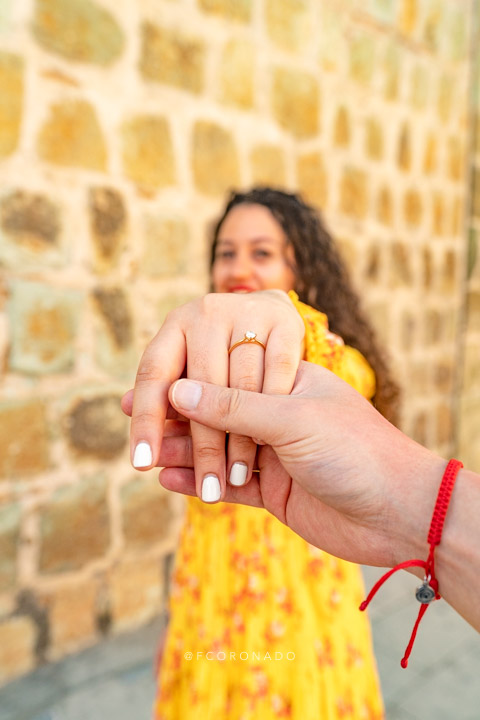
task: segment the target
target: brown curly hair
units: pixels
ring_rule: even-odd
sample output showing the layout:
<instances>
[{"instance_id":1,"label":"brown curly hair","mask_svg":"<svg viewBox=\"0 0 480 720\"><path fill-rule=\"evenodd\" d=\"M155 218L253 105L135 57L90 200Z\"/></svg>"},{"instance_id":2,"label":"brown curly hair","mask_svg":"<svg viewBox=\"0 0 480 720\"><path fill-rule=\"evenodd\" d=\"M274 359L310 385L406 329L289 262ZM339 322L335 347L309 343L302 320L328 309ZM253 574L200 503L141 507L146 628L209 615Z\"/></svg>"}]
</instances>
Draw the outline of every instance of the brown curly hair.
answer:
<instances>
[{"instance_id":1,"label":"brown curly hair","mask_svg":"<svg viewBox=\"0 0 480 720\"><path fill-rule=\"evenodd\" d=\"M268 187L255 187L246 192L232 192L222 215L214 226L210 263L210 268L213 266L219 230L229 212L236 206L242 204L255 204L265 206L280 224L295 253L296 291L300 300L321 311L327 315L331 331L341 336L345 343L359 350L368 361L376 374L376 391L373 401L378 411L393 423L398 423L400 388L391 376L385 352L380 348L374 329L361 308L360 299L351 284L346 266L342 260L333 240L322 221L320 214L312 207L305 203L299 195Z\"/></svg>"}]
</instances>

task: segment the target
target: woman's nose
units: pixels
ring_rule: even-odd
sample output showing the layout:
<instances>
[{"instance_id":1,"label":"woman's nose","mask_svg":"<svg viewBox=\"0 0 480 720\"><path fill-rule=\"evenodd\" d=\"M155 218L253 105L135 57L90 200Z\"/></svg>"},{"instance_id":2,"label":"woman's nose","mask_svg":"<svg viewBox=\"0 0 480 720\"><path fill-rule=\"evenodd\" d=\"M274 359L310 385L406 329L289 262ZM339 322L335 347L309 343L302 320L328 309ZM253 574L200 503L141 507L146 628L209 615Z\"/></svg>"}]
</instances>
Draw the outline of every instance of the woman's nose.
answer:
<instances>
[{"instance_id":1,"label":"woman's nose","mask_svg":"<svg viewBox=\"0 0 480 720\"><path fill-rule=\"evenodd\" d=\"M243 278L248 277L251 273L251 265L249 261L245 256L237 255L234 260L231 266L231 272L233 277L238 278Z\"/></svg>"}]
</instances>

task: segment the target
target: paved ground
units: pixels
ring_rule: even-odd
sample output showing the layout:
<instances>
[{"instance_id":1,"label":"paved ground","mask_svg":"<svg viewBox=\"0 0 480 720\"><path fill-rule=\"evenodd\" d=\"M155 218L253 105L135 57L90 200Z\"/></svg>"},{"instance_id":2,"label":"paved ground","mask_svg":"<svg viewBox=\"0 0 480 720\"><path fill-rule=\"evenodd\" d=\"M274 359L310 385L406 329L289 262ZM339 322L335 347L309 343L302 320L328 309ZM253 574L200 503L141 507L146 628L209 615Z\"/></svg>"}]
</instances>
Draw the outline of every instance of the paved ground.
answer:
<instances>
[{"instance_id":1,"label":"paved ground","mask_svg":"<svg viewBox=\"0 0 480 720\"><path fill-rule=\"evenodd\" d=\"M413 595L418 580L405 573L399 573L387 582L373 601L370 613L373 627L376 652L387 711L387 720L480 720L480 636L442 601L431 607L423 619L408 669L404 670L399 665L418 611L418 605ZM0 689L0 720L150 720L154 689L152 658L161 626L159 620L138 631L109 640L56 664L49 665ZM367 587L382 574L379 569L367 568L365 572Z\"/></svg>"}]
</instances>

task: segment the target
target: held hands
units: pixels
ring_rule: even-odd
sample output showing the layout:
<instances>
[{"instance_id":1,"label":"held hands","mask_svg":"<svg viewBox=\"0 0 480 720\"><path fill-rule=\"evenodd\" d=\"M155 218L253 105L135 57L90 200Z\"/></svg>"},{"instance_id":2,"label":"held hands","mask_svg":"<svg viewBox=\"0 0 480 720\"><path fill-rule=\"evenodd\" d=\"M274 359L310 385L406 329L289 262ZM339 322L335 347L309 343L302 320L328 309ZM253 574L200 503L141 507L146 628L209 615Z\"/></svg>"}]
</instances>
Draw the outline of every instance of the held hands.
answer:
<instances>
[{"instance_id":1,"label":"held hands","mask_svg":"<svg viewBox=\"0 0 480 720\"><path fill-rule=\"evenodd\" d=\"M430 468L436 457L409 439L388 422L358 393L326 369L302 361L290 396L275 397L181 380L172 386L169 395L172 406L186 417L221 431L228 427L241 435L257 437L263 444L258 453L259 474L255 473L246 488L226 487L225 500L265 508L306 540L331 553L356 562L385 566L395 564L398 557L408 557L413 551L405 546L409 539L399 535L402 524L400 517L404 491L410 499L415 496L414 485L423 466ZM189 495L196 495L192 453L173 438L165 438L159 462L165 467L160 474L160 482L165 488ZM391 485L397 469L403 483L396 488Z\"/></svg>"},{"instance_id":2,"label":"held hands","mask_svg":"<svg viewBox=\"0 0 480 720\"><path fill-rule=\"evenodd\" d=\"M131 433L132 463L140 470L164 464L165 450L160 454L164 434L170 436L177 446L188 450L195 473L196 494L209 503L224 498L227 481L238 486L249 482L254 465L257 447L251 437L233 432L229 435L228 452L225 458L225 429L210 428L193 421L189 425L178 421L178 417L170 412L167 425L168 391L172 383L185 374L189 378L241 389L272 394L287 394L291 391L303 352L304 324L286 293L277 289L244 294L210 294L176 309L168 315L162 327L145 351L139 366L134 390L127 393L122 402L123 411L132 416ZM246 332L253 332L265 348L251 342L238 345L229 355L229 349L244 338Z\"/></svg>"}]
</instances>

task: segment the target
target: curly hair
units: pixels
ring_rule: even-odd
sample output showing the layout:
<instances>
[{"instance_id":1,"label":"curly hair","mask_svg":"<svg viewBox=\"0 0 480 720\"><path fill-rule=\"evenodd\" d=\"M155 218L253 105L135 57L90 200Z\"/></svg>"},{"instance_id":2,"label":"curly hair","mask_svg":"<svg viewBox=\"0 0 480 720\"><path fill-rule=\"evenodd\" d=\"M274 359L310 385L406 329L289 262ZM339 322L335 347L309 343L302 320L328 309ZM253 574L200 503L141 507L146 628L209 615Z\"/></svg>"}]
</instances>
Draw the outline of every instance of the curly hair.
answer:
<instances>
[{"instance_id":1,"label":"curly hair","mask_svg":"<svg viewBox=\"0 0 480 720\"><path fill-rule=\"evenodd\" d=\"M210 263L210 269L214 262L218 235L223 222L232 208L241 204L253 204L265 206L281 226L289 242L294 249L296 282L295 290L300 300L328 315L329 329L342 337L345 343L359 350L370 364L376 374L376 391L373 402L378 411L394 424L398 423L400 390L391 375L386 354L380 347L374 330L361 307L359 298L351 283L347 269L331 236L325 227L319 213L312 207L305 203L299 195L268 187L255 187L246 192L232 192L222 215L214 226Z\"/></svg>"}]
</instances>

